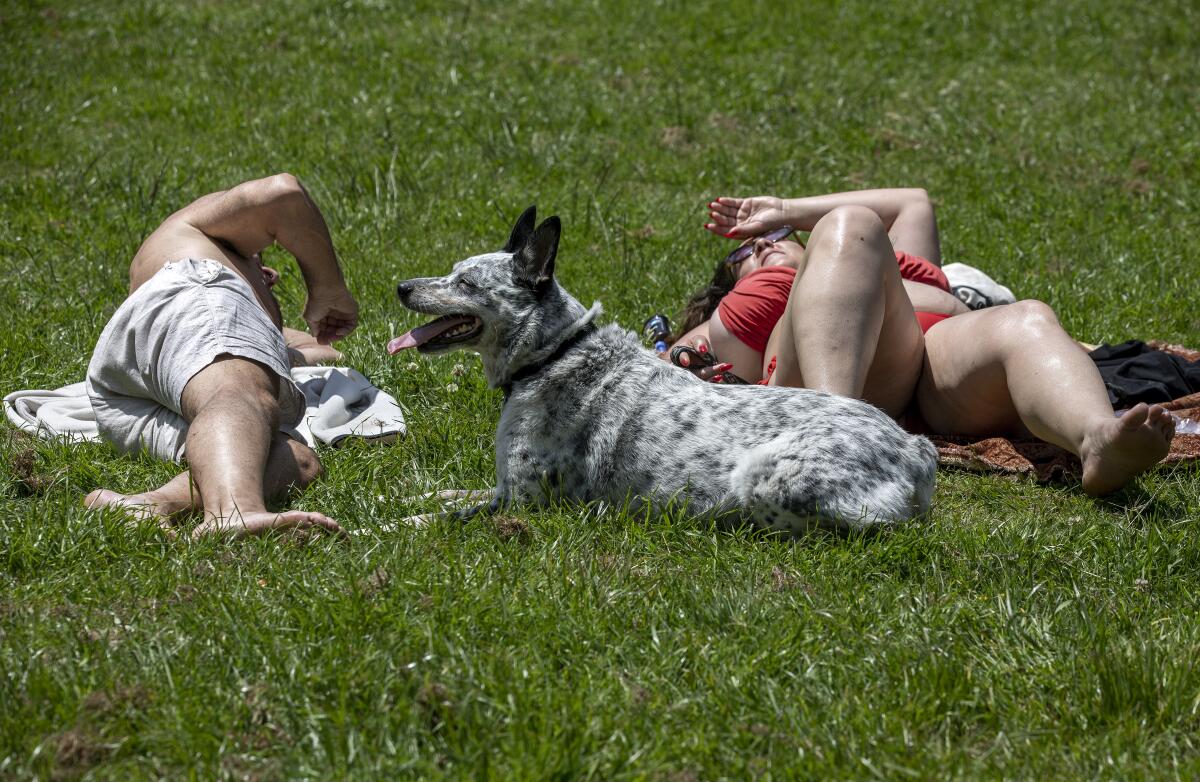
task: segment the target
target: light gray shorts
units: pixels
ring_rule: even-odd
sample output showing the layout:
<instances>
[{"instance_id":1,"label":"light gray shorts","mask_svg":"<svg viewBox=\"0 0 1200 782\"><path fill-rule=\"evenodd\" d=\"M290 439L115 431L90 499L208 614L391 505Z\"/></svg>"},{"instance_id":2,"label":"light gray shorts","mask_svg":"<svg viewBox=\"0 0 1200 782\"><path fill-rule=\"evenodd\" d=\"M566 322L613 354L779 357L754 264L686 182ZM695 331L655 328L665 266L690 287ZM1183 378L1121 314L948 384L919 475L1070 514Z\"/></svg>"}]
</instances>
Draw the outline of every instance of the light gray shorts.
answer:
<instances>
[{"instance_id":1,"label":"light gray shorts","mask_svg":"<svg viewBox=\"0 0 1200 782\"><path fill-rule=\"evenodd\" d=\"M188 258L166 264L119 307L100 336L88 368L86 386L101 435L123 453L145 451L160 459L181 461L188 427L181 414L181 397L188 380L219 356L228 355L254 360L279 376L280 426L294 425L304 414L303 397L291 379L287 350L282 334L262 308L249 284L233 271L213 260Z\"/></svg>"}]
</instances>

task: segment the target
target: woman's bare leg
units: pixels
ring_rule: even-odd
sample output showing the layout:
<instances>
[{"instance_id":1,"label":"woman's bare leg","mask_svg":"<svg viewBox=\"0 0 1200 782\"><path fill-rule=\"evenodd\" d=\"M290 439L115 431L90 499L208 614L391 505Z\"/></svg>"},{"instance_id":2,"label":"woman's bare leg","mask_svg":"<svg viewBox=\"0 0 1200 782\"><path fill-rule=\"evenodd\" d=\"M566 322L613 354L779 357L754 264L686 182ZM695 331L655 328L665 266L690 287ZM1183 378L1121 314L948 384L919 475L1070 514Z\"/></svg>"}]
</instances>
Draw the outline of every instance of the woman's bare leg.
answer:
<instances>
[{"instance_id":1,"label":"woman's bare leg","mask_svg":"<svg viewBox=\"0 0 1200 782\"><path fill-rule=\"evenodd\" d=\"M814 228L784 314L768 341L765 360L775 357L777 364L770 385L800 386L868 400L896 417L907 406L919 375L923 347L922 336L898 271L895 255L882 222L874 212L862 207L839 207L820 220Z\"/></svg>"},{"instance_id":2,"label":"woman's bare leg","mask_svg":"<svg viewBox=\"0 0 1200 782\"><path fill-rule=\"evenodd\" d=\"M1112 492L1165 457L1174 432L1174 422L1161 406L1138 405L1119 419L1114 416L1102 379L1092 360L1060 326L1052 310L1042 302L1024 301L1015 304L968 313L935 324L926 335L926 360L916 395L925 422L936 432L975 435L1028 433L1078 454L1083 464L1083 489L1094 496Z\"/></svg>"}]
</instances>

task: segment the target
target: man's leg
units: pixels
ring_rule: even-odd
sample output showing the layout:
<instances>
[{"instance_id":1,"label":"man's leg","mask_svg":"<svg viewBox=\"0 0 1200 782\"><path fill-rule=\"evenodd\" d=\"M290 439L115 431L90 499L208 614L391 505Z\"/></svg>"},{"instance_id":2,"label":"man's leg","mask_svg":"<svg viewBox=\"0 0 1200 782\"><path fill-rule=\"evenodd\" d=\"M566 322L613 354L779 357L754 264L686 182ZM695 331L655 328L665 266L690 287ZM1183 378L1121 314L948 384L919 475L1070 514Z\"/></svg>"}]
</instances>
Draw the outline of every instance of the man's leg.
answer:
<instances>
[{"instance_id":1,"label":"man's leg","mask_svg":"<svg viewBox=\"0 0 1200 782\"><path fill-rule=\"evenodd\" d=\"M159 488L139 494L123 494L105 489L97 489L86 496L84 503L88 508L121 507L127 509L136 519L156 521L165 528L170 528L170 519L173 515L204 508L201 497L192 481L190 471L183 471ZM272 442L264 475L264 495L269 498L281 496L291 490L305 487L319 476L322 468L316 453L306 445L277 432Z\"/></svg>"},{"instance_id":2,"label":"man's leg","mask_svg":"<svg viewBox=\"0 0 1200 782\"><path fill-rule=\"evenodd\" d=\"M303 365L310 366L335 364L343 359L343 354L331 346L319 344L311 334L286 327L283 327L283 334L289 351L296 351L303 360ZM293 358L292 365L297 366L301 365Z\"/></svg>"},{"instance_id":3,"label":"man's leg","mask_svg":"<svg viewBox=\"0 0 1200 782\"><path fill-rule=\"evenodd\" d=\"M192 377L184 389L181 402L182 415L189 423L186 450L193 480L198 488L206 519L193 534L227 533L237 536L282 528L322 528L336 532L342 531L335 521L321 514L301 511L268 512L265 505L265 476L269 453L278 428L277 376L255 362L234 357L221 357ZM289 448L284 458L293 452Z\"/></svg>"},{"instance_id":4,"label":"man's leg","mask_svg":"<svg viewBox=\"0 0 1200 782\"><path fill-rule=\"evenodd\" d=\"M125 494L102 488L90 492L84 499L84 506L90 509L97 509L106 507L123 509L131 516L140 521L154 521L165 529L172 529L171 517L200 506L200 500L191 484L189 472L185 471L178 474L159 488L136 494Z\"/></svg>"},{"instance_id":5,"label":"man's leg","mask_svg":"<svg viewBox=\"0 0 1200 782\"><path fill-rule=\"evenodd\" d=\"M1165 457L1174 433L1174 422L1160 405L1137 405L1120 418L1115 417L1097 368L1081 347L1062 329L1051 308L1039 301L1027 301L963 314L938 323L925 335L926 360L916 394L922 416L933 431L949 434L988 435L1028 433L1078 454L1083 464L1083 489L1094 496L1112 492Z\"/></svg>"},{"instance_id":6,"label":"man's leg","mask_svg":"<svg viewBox=\"0 0 1200 782\"><path fill-rule=\"evenodd\" d=\"M860 207L841 207L829 213L815 225L806 250L804 267L798 272L785 312L768 343L764 358L776 357L777 366L770 385L799 386L868 400L895 416L902 412L910 399L920 371L922 337L899 273L894 251L881 221L873 211Z\"/></svg>"}]
</instances>

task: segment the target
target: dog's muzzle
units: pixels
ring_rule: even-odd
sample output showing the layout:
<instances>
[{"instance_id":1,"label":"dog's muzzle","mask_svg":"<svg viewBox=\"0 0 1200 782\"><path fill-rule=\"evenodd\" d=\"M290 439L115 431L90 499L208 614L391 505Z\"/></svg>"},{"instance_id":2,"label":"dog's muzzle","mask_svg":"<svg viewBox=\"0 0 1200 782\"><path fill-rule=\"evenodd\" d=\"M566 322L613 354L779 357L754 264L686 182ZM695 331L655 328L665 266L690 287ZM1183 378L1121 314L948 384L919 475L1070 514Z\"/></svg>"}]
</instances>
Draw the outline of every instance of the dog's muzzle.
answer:
<instances>
[{"instance_id":1,"label":"dog's muzzle","mask_svg":"<svg viewBox=\"0 0 1200 782\"><path fill-rule=\"evenodd\" d=\"M438 317L433 321L411 330L389 342L387 346L388 353L393 355L407 348L417 348L419 352L426 353L438 352L451 349L461 344L470 342L478 338L483 328L483 323L478 317L464 313L454 313ZM403 305L415 311L430 314L421 307L413 307L411 299L425 280L419 278L400 282L397 286L397 294Z\"/></svg>"},{"instance_id":2,"label":"dog's muzzle","mask_svg":"<svg viewBox=\"0 0 1200 782\"><path fill-rule=\"evenodd\" d=\"M407 300L416 288L420 280L406 280L401 282L397 286L397 294L402 303L407 304Z\"/></svg>"}]
</instances>

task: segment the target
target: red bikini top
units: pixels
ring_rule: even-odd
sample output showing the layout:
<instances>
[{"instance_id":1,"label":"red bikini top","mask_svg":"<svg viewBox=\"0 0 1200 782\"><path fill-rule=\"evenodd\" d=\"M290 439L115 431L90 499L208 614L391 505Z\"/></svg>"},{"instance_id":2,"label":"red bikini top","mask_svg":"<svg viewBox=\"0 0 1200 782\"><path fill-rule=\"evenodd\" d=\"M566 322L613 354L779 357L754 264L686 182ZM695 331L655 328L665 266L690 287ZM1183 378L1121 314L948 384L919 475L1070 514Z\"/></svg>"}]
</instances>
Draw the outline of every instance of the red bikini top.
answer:
<instances>
[{"instance_id":1,"label":"red bikini top","mask_svg":"<svg viewBox=\"0 0 1200 782\"><path fill-rule=\"evenodd\" d=\"M717 313L725 327L740 341L759 353L764 352L771 333L784 312L797 270L787 266L770 266L757 269L738 281L730 292L724 296L718 304Z\"/></svg>"},{"instance_id":2,"label":"red bikini top","mask_svg":"<svg viewBox=\"0 0 1200 782\"><path fill-rule=\"evenodd\" d=\"M740 341L757 352L763 353L772 331L784 312L796 273L795 269L785 266L770 266L755 270L737 282L734 287L718 304L717 311L723 324ZM895 251L902 279L928 284L949 292L949 283L941 269L926 259L899 251Z\"/></svg>"}]
</instances>

